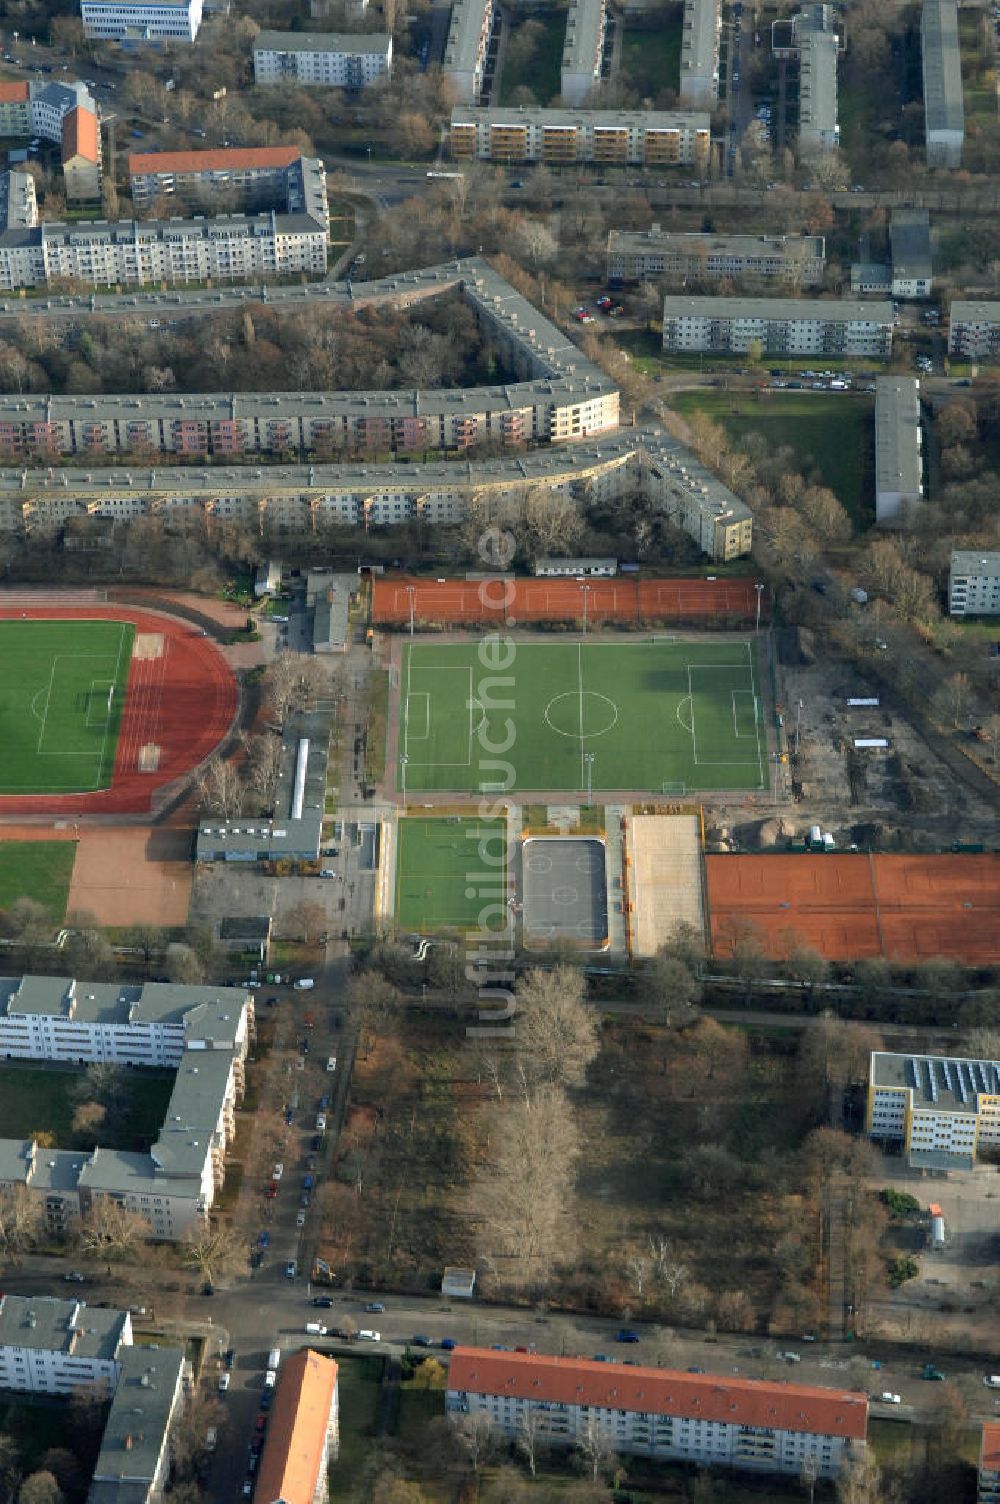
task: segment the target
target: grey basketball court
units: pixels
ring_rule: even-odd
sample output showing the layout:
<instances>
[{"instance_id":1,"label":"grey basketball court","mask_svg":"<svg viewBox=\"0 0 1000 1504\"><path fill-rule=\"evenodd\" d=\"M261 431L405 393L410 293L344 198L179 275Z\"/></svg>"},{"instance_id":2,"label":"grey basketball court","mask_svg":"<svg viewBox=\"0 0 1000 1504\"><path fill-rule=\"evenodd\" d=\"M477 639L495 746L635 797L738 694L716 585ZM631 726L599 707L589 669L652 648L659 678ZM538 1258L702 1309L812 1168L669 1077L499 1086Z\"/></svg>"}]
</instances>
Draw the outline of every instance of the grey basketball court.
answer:
<instances>
[{"instance_id":1,"label":"grey basketball court","mask_svg":"<svg viewBox=\"0 0 1000 1504\"><path fill-rule=\"evenodd\" d=\"M604 842L594 837L540 837L529 837L522 846L523 940L529 948L568 942L589 950L604 949L608 943L608 905Z\"/></svg>"}]
</instances>

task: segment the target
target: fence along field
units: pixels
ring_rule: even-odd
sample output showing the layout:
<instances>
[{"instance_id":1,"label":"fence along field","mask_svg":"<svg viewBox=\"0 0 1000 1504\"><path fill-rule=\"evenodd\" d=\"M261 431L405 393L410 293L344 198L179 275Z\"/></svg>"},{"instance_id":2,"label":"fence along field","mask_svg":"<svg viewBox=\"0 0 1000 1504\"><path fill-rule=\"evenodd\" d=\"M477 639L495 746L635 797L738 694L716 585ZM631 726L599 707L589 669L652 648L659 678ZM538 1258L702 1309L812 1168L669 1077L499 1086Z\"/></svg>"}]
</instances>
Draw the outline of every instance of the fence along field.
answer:
<instances>
[{"instance_id":1,"label":"fence along field","mask_svg":"<svg viewBox=\"0 0 1000 1504\"><path fill-rule=\"evenodd\" d=\"M516 686L486 709L477 697L476 683L483 675L476 644L412 642L404 647L400 685L399 783L407 795L421 791L503 792L498 762L513 766L517 791L582 793L616 790L682 795L695 790L758 790L767 787L767 755L754 646L748 639L706 643L654 638L638 641L578 640L518 642L510 670Z\"/></svg>"},{"instance_id":2,"label":"fence along field","mask_svg":"<svg viewBox=\"0 0 1000 1504\"><path fill-rule=\"evenodd\" d=\"M134 626L121 621L4 620L0 622L0 734L4 750L0 784L0 794L88 792L107 787L112 779L134 636Z\"/></svg>"}]
</instances>

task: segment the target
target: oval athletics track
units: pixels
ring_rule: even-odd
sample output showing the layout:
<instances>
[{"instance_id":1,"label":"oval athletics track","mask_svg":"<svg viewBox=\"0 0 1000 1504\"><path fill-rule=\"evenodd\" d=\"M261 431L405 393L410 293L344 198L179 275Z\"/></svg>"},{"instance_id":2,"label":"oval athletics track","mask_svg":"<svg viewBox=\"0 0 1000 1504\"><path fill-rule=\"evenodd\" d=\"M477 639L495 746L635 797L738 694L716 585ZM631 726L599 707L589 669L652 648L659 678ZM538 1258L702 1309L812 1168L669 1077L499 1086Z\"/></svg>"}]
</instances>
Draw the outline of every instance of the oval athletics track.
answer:
<instances>
[{"instance_id":1,"label":"oval athletics track","mask_svg":"<svg viewBox=\"0 0 1000 1504\"><path fill-rule=\"evenodd\" d=\"M152 611L101 605L25 605L22 597L16 606L0 606L0 620L112 620L132 623L135 633L111 786L94 792L0 796L0 818L58 814L70 816L148 814L157 795L198 766L227 735L238 709L238 693L234 675L214 643L184 621Z\"/></svg>"}]
</instances>

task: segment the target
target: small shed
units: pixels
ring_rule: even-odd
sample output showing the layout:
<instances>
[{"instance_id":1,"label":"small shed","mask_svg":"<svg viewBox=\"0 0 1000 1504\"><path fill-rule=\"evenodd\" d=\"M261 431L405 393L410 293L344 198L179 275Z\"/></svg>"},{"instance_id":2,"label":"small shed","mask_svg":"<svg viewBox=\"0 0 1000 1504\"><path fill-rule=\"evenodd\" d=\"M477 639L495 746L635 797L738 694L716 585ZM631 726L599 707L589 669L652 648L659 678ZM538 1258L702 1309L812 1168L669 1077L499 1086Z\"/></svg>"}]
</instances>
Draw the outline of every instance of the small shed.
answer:
<instances>
[{"instance_id":1,"label":"small shed","mask_svg":"<svg viewBox=\"0 0 1000 1504\"><path fill-rule=\"evenodd\" d=\"M456 1298L473 1299L476 1280L476 1270L458 1266L445 1266L441 1284L441 1294Z\"/></svg>"}]
</instances>

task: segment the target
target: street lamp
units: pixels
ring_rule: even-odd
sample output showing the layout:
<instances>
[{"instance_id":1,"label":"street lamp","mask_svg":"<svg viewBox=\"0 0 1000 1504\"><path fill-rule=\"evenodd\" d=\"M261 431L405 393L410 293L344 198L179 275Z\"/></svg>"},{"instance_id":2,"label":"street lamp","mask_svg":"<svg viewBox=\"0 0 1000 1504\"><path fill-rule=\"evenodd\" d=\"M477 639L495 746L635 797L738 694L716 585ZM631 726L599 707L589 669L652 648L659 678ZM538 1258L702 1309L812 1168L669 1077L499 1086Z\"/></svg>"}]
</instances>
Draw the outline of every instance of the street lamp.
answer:
<instances>
[{"instance_id":1,"label":"street lamp","mask_svg":"<svg viewBox=\"0 0 1000 1504\"><path fill-rule=\"evenodd\" d=\"M415 587L411 585L407 585L407 591L409 602L409 631L411 639L414 637L414 601Z\"/></svg>"},{"instance_id":2,"label":"street lamp","mask_svg":"<svg viewBox=\"0 0 1000 1504\"><path fill-rule=\"evenodd\" d=\"M582 617L582 625L583 635L586 635L587 629L587 610L588 598L591 586L587 583L583 583L581 589L583 606Z\"/></svg>"},{"instance_id":3,"label":"street lamp","mask_svg":"<svg viewBox=\"0 0 1000 1504\"><path fill-rule=\"evenodd\" d=\"M406 770L408 762L408 757L406 753L402 753L400 758L401 774L401 796L403 805L405 806L406 792Z\"/></svg>"},{"instance_id":4,"label":"street lamp","mask_svg":"<svg viewBox=\"0 0 1000 1504\"><path fill-rule=\"evenodd\" d=\"M759 632L760 628L761 607L762 595L764 587L763 582L756 582L755 586L756 596L756 614L755 631Z\"/></svg>"},{"instance_id":5,"label":"street lamp","mask_svg":"<svg viewBox=\"0 0 1000 1504\"><path fill-rule=\"evenodd\" d=\"M586 772L586 782L587 802L590 803L592 799L592 772L595 755L593 752L584 752L584 761Z\"/></svg>"}]
</instances>

